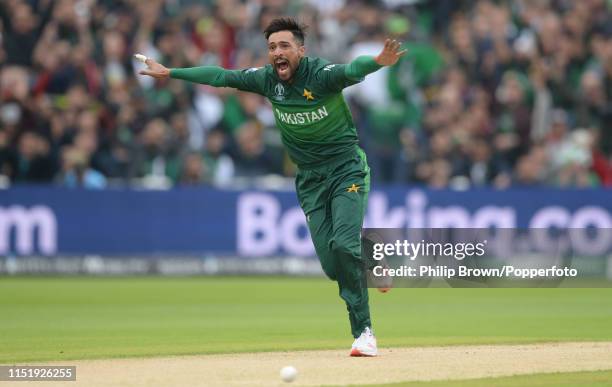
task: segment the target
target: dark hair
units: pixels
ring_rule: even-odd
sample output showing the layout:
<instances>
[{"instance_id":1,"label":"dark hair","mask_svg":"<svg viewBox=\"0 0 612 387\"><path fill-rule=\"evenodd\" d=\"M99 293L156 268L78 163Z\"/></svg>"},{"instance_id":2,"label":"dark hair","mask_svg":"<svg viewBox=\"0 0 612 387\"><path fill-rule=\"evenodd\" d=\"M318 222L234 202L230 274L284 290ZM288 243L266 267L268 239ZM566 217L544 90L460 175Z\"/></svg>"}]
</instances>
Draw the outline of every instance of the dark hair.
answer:
<instances>
[{"instance_id":1,"label":"dark hair","mask_svg":"<svg viewBox=\"0 0 612 387\"><path fill-rule=\"evenodd\" d=\"M301 45L303 45L306 34L307 26L303 24L301 24L293 18L287 17L285 18L277 18L271 21L270 23L263 32L266 39L267 40L271 34L281 31L290 31L293 35L296 41Z\"/></svg>"}]
</instances>

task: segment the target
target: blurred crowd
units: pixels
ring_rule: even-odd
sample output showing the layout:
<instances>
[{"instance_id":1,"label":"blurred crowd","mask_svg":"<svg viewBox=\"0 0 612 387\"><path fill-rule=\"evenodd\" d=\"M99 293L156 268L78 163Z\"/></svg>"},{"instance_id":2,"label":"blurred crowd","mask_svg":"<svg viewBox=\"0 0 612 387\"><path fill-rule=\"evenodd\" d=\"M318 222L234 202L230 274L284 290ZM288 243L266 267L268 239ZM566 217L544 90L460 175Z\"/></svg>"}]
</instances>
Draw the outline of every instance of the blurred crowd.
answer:
<instances>
[{"instance_id":1,"label":"blurred crowd","mask_svg":"<svg viewBox=\"0 0 612 387\"><path fill-rule=\"evenodd\" d=\"M245 68L267 64L267 47L261 31L275 17L292 14L308 25L307 54L342 64L361 54L377 54L385 37L401 38L408 51L399 64L372 74L345 92L372 168L372 179L379 184L417 184L437 188L494 187L500 189L517 186L594 187L612 185L612 2L607 0L428 0L303 0L299 1L277 0L0 0L0 186L21 183L39 183L91 188L119 186L166 188L178 185L233 186L263 181L268 187L288 182L296 171L282 147L269 103L261 96L175 80L157 81L137 74L143 65L132 58L139 51L170 67L217 65L229 68Z\"/></svg>"}]
</instances>

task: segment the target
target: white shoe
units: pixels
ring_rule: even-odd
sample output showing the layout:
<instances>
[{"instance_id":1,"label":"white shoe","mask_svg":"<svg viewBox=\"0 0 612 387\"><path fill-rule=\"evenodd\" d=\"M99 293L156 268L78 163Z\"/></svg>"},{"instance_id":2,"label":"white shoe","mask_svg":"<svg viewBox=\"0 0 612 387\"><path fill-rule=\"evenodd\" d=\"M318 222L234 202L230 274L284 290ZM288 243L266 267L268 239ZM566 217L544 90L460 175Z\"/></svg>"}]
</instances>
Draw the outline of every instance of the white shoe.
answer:
<instances>
[{"instance_id":1,"label":"white shoe","mask_svg":"<svg viewBox=\"0 0 612 387\"><path fill-rule=\"evenodd\" d=\"M377 356L377 344L376 339L372 331L369 327L366 327L359 337L355 339L351 349L350 356L359 357L365 356L366 357L372 357Z\"/></svg>"}]
</instances>

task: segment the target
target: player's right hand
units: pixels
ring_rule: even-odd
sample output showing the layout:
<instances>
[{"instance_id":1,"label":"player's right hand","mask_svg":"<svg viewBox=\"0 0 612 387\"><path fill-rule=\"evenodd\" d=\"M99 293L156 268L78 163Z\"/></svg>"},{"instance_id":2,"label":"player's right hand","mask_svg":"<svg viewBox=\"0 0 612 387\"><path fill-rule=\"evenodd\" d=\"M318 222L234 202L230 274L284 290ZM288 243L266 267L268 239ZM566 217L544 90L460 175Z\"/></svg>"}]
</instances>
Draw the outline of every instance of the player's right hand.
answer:
<instances>
[{"instance_id":1,"label":"player's right hand","mask_svg":"<svg viewBox=\"0 0 612 387\"><path fill-rule=\"evenodd\" d=\"M143 75L147 75L157 79L164 79L169 77L170 71L169 69L154 60L150 58L146 58L144 62L147 66L147 69L139 71L139 74Z\"/></svg>"}]
</instances>

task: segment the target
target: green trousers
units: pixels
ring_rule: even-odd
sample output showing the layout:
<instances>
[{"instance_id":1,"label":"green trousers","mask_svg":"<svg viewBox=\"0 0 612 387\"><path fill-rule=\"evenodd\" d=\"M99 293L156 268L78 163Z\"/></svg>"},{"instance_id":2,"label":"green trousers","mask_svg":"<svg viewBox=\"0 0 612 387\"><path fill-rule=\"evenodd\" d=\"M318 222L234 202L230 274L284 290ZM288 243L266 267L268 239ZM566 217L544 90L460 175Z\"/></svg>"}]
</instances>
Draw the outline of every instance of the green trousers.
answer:
<instances>
[{"instance_id":1,"label":"green trousers","mask_svg":"<svg viewBox=\"0 0 612 387\"><path fill-rule=\"evenodd\" d=\"M320 167L309 169L299 169L296 179L296 186L299 202L306 216L315 249L325 273L331 280L337 281L340 295L347 305L352 335L357 338L367 326L371 327L368 293L364 270L361 246L361 233L370 185L370 172L365 153L357 147L354 153L330 162Z\"/></svg>"}]
</instances>

